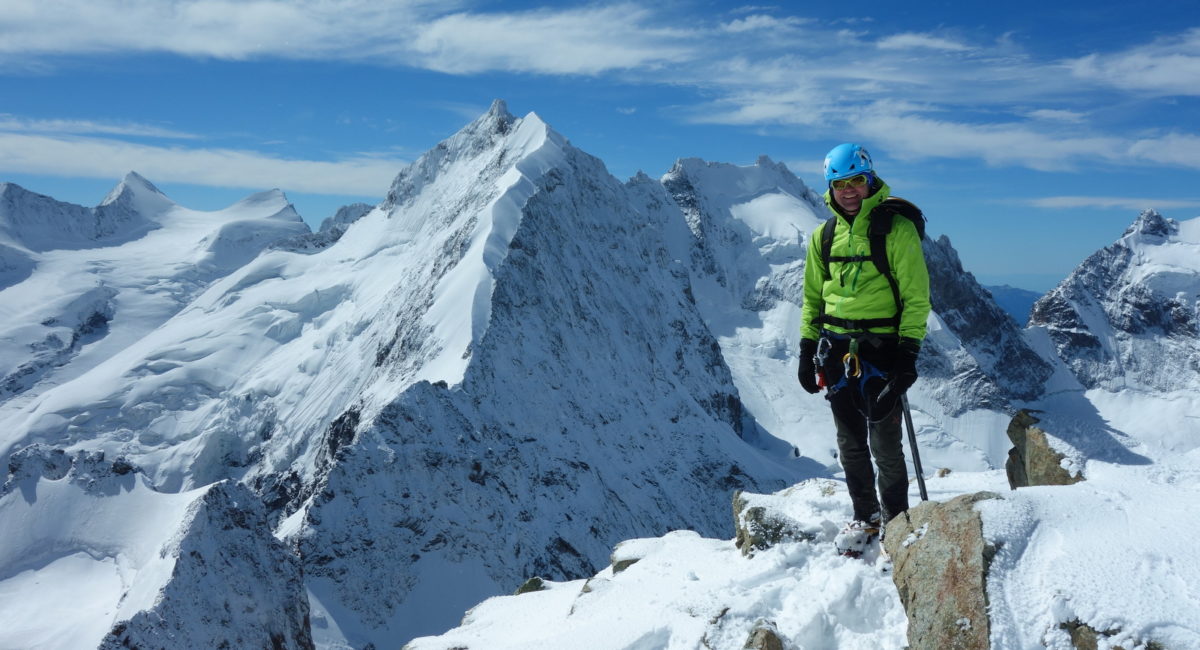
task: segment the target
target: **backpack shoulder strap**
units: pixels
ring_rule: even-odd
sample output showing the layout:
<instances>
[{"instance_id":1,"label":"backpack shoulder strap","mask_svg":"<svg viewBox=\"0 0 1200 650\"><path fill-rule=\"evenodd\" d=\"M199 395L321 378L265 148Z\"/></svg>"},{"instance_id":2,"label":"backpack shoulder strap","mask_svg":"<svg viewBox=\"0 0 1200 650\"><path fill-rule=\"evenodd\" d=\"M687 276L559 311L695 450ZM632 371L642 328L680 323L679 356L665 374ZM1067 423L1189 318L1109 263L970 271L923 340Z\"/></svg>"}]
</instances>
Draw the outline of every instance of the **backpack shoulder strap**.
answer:
<instances>
[{"instance_id":1,"label":"backpack shoulder strap","mask_svg":"<svg viewBox=\"0 0 1200 650\"><path fill-rule=\"evenodd\" d=\"M877 269L887 280L891 289L897 310L896 323L898 328L900 315L903 310L903 304L898 283L891 269L887 254L886 243L887 237L892 230L895 218L899 215L912 221L917 230L920 239L924 238L926 220L922 212L915 204L898 197L889 197L872 211L870 227L868 233L871 255L871 260Z\"/></svg>"},{"instance_id":2,"label":"backpack shoulder strap","mask_svg":"<svg viewBox=\"0 0 1200 650\"><path fill-rule=\"evenodd\" d=\"M825 275L827 279L830 275L830 271L829 267L833 241L838 218L834 216L828 219L824 224L822 228L822 232L820 252L820 258L825 266Z\"/></svg>"}]
</instances>

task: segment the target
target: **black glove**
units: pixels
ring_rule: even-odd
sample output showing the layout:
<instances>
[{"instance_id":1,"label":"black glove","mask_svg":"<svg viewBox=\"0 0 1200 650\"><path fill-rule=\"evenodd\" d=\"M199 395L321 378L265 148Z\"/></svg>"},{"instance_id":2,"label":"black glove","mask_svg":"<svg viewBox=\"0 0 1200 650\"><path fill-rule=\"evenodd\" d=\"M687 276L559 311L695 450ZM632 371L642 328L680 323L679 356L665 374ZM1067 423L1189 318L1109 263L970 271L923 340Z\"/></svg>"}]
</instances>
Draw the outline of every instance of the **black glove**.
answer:
<instances>
[{"instance_id":1,"label":"black glove","mask_svg":"<svg viewBox=\"0 0 1200 650\"><path fill-rule=\"evenodd\" d=\"M882 421L894 412L904 394L915 382L917 378L916 363L920 349L920 344L916 339L902 338L898 345L891 372L887 376L887 382L879 392L870 398L870 419L874 422Z\"/></svg>"},{"instance_id":2,"label":"black glove","mask_svg":"<svg viewBox=\"0 0 1200 650\"><path fill-rule=\"evenodd\" d=\"M892 391L901 396L913 385L918 377L916 366L921 344L918 340L910 338L901 338L897 348L896 357L893 366L893 370L889 378L889 383Z\"/></svg>"},{"instance_id":3,"label":"black glove","mask_svg":"<svg viewBox=\"0 0 1200 650\"><path fill-rule=\"evenodd\" d=\"M817 342L809 339L802 339L800 345L798 375L799 381L804 390L811 394L817 394L820 390L817 380L817 370L815 367L814 358L817 348Z\"/></svg>"}]
</instances>

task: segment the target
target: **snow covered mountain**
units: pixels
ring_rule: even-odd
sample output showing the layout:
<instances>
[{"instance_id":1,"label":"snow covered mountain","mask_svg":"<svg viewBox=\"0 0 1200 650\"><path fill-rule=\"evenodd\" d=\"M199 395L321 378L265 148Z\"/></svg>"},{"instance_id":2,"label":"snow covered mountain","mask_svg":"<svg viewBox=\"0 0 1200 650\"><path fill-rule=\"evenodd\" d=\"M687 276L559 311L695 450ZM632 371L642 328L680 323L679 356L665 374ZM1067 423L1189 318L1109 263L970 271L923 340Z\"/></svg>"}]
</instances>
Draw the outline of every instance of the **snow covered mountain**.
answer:
<instances>
[{"instance_id":1,"label":"snow covered mountain","mask_svg":"<svg viewBox=\"0 0 1200 650\"><path fill-rule=\"evenodd\" d=\"M1200 371L1200 218L1180 223L1151 210L1142 213L1118 241L1088 258L1062 283L1036 303L1030 325L1045 327L1057 353L1070 367L1085 387L1115 390L1130 388L1149 391L1172 391L1187 385L1196 386Z\"/></svg>"},{"instance_id":2,"label":"snow covered mountain","mask_svg":"<svg viewBox=\"0 0 1200 650\"><path fill-rule=\"evenodd\" d=\"M1120 430L1146 430L1141 437L1172 451L1184 452L1198 447L1195 419L1200 407L1200 217L1180 222L1149 209L1141 214L1116 242L1089 257L1068 278L1034 305L1028 338L1050 358L1057 358L1086 390L1102 416Z\"/></svg>"},{"instance_id":3,"label":"snow covered mountain","mask_svg":"<svg viewBox=\"0 0 1200 650\"><path fill-rule=\"evenodd\" d=\"M257 194L221 212L197 212L177 206L140 175L130 172L96 209L61 203L10 184L0 185L0 254L4 259L0 275L0 395L10 409L15 395L25 403L34 396L23 394L44 379L36 394L80 374L150 333L187 305L207 284L249 262L273 241L309 231L279 191Z\"/></svg>"},{"instance_id":4,"label":"snow covered mountain","mask_svg":"<svg viewBox=\"0 0 1200 650\"><path fill-rule=\"evenodd\" d=\"M762 452L740 437L756 435L720 351L691 298L687 270L672 258L665 241L686 239L686 227L659 184L628 188L532 115L518 121L498 102L491 111L400 173L385 203L365 215L347 216L341 236L308 240L293 230L278 232L228 273L196 288L139 330L119 319L138 305L115 304L106 341L125 336L121 350L81 347L96 358L49 366L42 378L0 406L6 454L34 442L129 459L156 490L172 493L234 478L259 492L304 564L318 643L389 643L450 626L465 606L537 573L565 578L594 571L612 543L624 538L686 527L714 534L727 530L727 497L732 488L776 489L821 469L809 460ZM209 252L237 226L224 225L200 246L182 246L195 231L174 224L153 231L172 238L157 247ZM143 255L112 247L100 249L120 268L136 265ZM161 266L148 273L125 272L118 288L164 275ZM0 296L7 308L24 298L27 280ZM193 257L191 265L167 266L186 273L210 259ZM657 194L657 209L629 198ZM238 210L269 202L255 196Z\"/></svg>"},{"instance_id":5,"label":"snow covered mountain","mask_svg":"<svg viewBox=\"0 0 1200 650\"><path fill-rule=\"evenodd\" d=\"M748 168L683 159L659 181L641 174L623 183L532 114L516 119L501 103L400 172L380 206L349 205L311 234L278 191L255 195L223 211L202 213L176 205L134 173L94 210L61 204L9 185L0 188L0 372L0 456L10 459L11 488L0 497L0 526L32 507L40 520L71 519L88 506L121 516L161 503L161 521L136 539L116 536L99 547L73 528L39 527L44 553L32 564L22 559L36 541L9 546L0 563L0 594L77 571L101 582L75 622L100 639L149 639L166 629L216 644L218 626L251 640L282 633L302 648L310 639L264 625L257 611L199 630L150 625L154 615L171 622L183 603L219 607L194 570L152 571L150 556L176 558L182 536L217 549L225 526L197 524L181 514L214 489L224 518L245 507L243 558L271 558L280 540L304 575L300 596L291 567L272 577L264 601L286 621L307 612L317 647L392 646L452 627L465 609L488 596L510 592L532 574L561 582L596 574L619 541L686 529L708 537L729 537L728 499L734 488L766 493L837 470L827 404L799 392L795 378L801 278L808 234L825 218L819 197L782 165L764 158ZM962 266L947 238L926 242L935 310L912 401L926 470L990 471L1004 464L1010 409L1041 398L1054 371ZM121 487L82 497L65 459L104 459L123 468ZM118 607L129 591L171 594L162 608ZM33 634L54 626L36 615L17 629ZM23 494L63 494L29 503Z\"/></svg>"}]
</instances>

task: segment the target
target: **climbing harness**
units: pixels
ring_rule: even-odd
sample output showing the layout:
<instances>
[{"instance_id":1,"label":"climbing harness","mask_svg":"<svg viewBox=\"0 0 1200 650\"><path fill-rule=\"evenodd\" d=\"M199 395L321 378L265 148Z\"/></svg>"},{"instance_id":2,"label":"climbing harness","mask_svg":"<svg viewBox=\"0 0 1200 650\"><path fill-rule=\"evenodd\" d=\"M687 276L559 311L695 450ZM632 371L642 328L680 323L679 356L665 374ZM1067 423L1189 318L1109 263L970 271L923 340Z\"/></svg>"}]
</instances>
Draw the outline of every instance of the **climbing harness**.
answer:
<instances>
[{"instance_id":1,"label":"climbing harness","mask_svg":"<svg viewBox=\"0 0 1200 650\"><path fill-rule=\"evenodd\" d=\"M828 394L832 395L849 385L851 379L857 380L859 394L865 401L867 398L865 387L868 381L874 378L886 379L886 375L872 364L862 359L859 354L859 347L862 337L849 337L849 351L842 356L843 374L840 380L828 389ZM821 341L826 343L826 356L832 344L828 342L828 335L822 337ZM822 347L819 343L818 350Z\"/></svg>"}]
</instances>

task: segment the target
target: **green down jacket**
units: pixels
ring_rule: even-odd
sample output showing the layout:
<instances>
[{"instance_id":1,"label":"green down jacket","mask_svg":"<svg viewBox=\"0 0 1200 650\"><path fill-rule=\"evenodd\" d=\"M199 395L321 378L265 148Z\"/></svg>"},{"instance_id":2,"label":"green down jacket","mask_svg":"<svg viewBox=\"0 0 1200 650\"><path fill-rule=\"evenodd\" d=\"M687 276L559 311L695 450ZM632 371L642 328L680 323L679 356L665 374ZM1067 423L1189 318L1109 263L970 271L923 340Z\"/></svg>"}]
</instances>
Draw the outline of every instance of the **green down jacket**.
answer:
<instances>
[{"instance_id":1,"label":"green down jacket","mask_svg":"<svg viewBox=\"0 0 1200 650\"><path fill-rule=\"evenodd\" d=\"M854 333L845 328L816 322L823 305L827 314L841 319L858 320L894 317L898 310L888 279L868 260L853 262L830 262L828 271L820 255L823 224L812 233L808 243L804 281L804 298L801 314L801 337L817 341L821 328L840 333ZM898 284L903 307L900 311L899 331L891 326L870 328L870 332L895 334L921 342L926 334L926 321L930 311L929 278L918 232L911 220L896 215L886 242L888 259ZM839 211L829 191L825 195L825 203L838 218L832 244L831 257L870 256L868 233L871 211L890 195L890 188L880 180L878 189L863 201L861 209L851 225Z\"/></svg>"}]
</instances>

